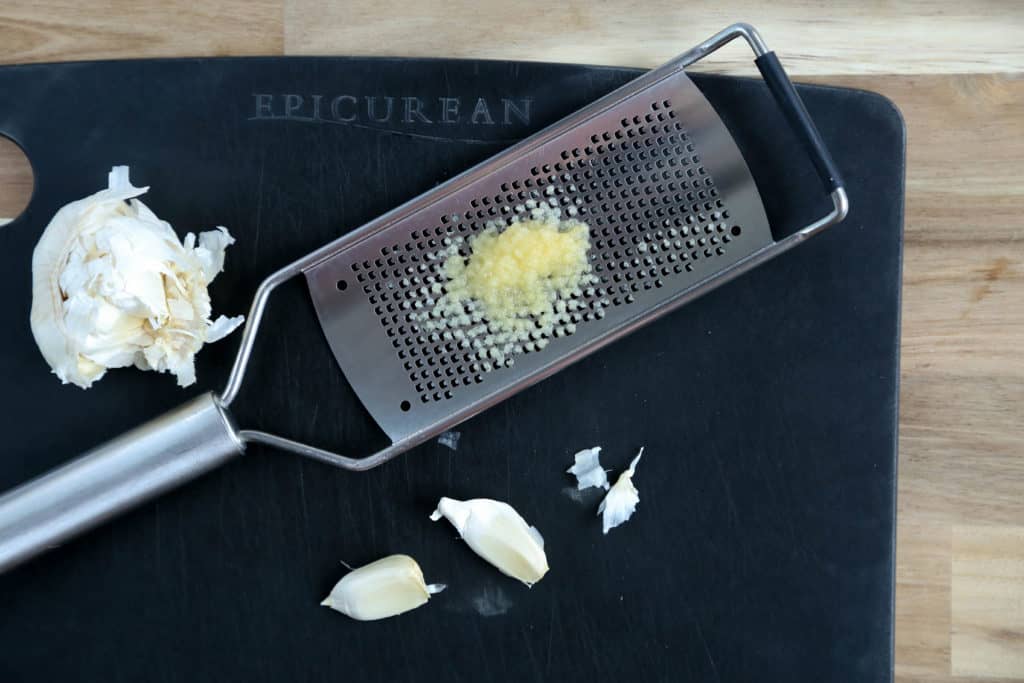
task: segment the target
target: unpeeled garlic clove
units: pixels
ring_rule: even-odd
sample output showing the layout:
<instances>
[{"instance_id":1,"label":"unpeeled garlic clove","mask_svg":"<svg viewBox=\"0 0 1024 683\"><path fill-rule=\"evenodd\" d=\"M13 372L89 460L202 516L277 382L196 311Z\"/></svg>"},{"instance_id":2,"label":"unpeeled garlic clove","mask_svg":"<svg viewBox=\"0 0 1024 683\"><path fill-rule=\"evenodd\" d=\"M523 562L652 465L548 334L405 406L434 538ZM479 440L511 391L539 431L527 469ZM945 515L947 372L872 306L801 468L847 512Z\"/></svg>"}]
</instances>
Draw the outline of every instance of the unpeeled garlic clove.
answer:
<instances>
[{"instance_id":1,"label":"unpeeled garlic clove","mask_svg":"<svg viewBox=\"0 0 1024 683\"><path fill-rule=\"evenodd\" d=\"M416 608L428 602L430 596L445 589L443 584L426 584L421 569L414 559L406 555L397 554L389 556L353 570L344 576L321 603L354 619L365 621L385 618L403 613Z\"/></svg>"},{"instance_id":2,"label":"unpeeled garlic clove","mask_svg":"<svg viewBox=\"0 0 1024 683\"><path fill-rule=\"evenodd\" d=\"M516 510L506 503L489 499L477 499L461 501L443 497L430 519L437 522L442 516L450 521L472 550L505 574L530 586L539 581L549 570L542 537L536 529L526 523Z\"/></svg>"},{"instance_id":3,"label":"unpeeled garlic clove","mask_svg":"<svg viewBox=\"0 0 1024 683\"><path fill-rule=\"evenodd\" d=\"M599 507L598 514L602 516L603 533L607 534L609 530L620 525L629 519L634 512L639 501L638 491L632 481L636 467L645 449L641 448L638 454L632 461L627 470L622 473L606 495Z\"/></svg>"}]
</instances>

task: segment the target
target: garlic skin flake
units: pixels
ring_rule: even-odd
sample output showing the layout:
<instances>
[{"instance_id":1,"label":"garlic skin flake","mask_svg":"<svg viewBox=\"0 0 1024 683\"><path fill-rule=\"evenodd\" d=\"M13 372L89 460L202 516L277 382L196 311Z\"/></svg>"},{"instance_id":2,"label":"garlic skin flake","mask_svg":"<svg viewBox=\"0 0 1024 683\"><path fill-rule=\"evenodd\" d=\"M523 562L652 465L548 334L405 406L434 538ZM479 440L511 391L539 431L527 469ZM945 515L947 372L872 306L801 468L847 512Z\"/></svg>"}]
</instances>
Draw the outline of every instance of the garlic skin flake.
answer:
<instances>
[{"instance_id":1,"label":"garlic skin flake","mask_svg":"<svg viewBox=\"0 0 1024 683\"><path fill-rule=\"evenodd\" d=\"M607 534L609 530L626 522L633 514L639 501L639 494L632 481L636 467L643 454L644 448L641 449L630 465L619 477L599 506L598 514L602 516L603 533Z\"/></svg>"},{"instance_id":2,"label":"garlic skin flake","mask_svg":"<svg viewBox=\"0 0 1024 683\"><path fill-rule=\"evenodd\" d=\"M211 320L211 305L207 286L223 268L225 249L235 241L224 227L196 235L189 232L182 242L168 223L161 220L137 198L149 189L131 186L127 166L117 166L109 173L108 188L62 207L47 226L34 250L32 264L33 296L30 320L33 335L46 361L62 382L88 388L111 368L130 366L174 374L182 387L195 383L194 356L204 344L219 340L243 323L243 316Z\"/></svg>"},{"instance_id":3,"label":"garlic skin flake","mask_svg":"<svg viewBox=\"0 0 1024 683\"><path fill-rule=\"evenodd\" d=\"M429 519L436 521L444 517L449 520L472 550L506 575L519 580L529 586L541 580L549 569L542 536L535 528L527 524L515 509L506 503L489 499L476 499L461 501L443 497Z\"/></svg>"},{"instance_id":4,"label":"garlic skin flake","mask_svg":"<svg viewBox=\"0 0 1024 683\"><path fill-rule=\"evenodd\" d=\"M591 487L609 489L609 484L606 472L602 467L599 461L599 455L602 449L598 446L580 451L574 455L574 465L568 469L566 473L573 474L577 479L577 490L583 490Z\"/></svg>"},{"instance_id":5,"label":"garlic skin flake","mask_svg":"<svg viewBox=\"0 0 1024 683\"><path fill-rule=\"evenodd\" d=\"M414 559L407 555L397 554L381 559L351 571L342 578L320 604L342 613L354 619L364 621L381 619L404 613L427 603L431 596L444 590L446 586L442 584L426 584L421 569Z\"/></svg>"}]
</instances>

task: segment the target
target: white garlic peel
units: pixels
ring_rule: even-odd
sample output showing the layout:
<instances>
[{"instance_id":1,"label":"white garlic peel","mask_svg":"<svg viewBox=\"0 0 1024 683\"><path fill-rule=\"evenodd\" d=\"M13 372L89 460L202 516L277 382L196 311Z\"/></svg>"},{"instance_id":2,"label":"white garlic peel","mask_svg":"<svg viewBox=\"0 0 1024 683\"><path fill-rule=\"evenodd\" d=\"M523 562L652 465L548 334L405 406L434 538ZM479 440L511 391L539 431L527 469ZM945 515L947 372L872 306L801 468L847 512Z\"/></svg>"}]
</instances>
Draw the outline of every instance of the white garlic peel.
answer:
<instances>
[{"instance_id":1,"label":"white garlic peel","mask_svg":"<svg viewBox=\"0 0 1024 683\"><path fill-rule=\"evenodd\" d=\"M46 361L62 382L88 388L111 368L130 366L174 374L181 387L195 383L194 356L203 345L223 338L243 323L244 317L220 317L211 322L211 305L207 286L223 268L225 249L235 241L223 226L197 236L189 232L182 243L169 224L161 220L137 198L149 189L131 186L126 165L112 168L106 189L60 208L43 233L32 256L33 297L30 321L33 335Z\"/></svg>"},{"instance_id":2,"label":"white garlic peel","mask_svg":"<svg viewBox=\"0 0 1024 683\"><path fill-rule=\"evenodd\" d=\"M506 503L489 499L477 499L460 501L445 497L440 500L430 519L436 521L443 517L449 520L472 550L506 575L519 580L529 586L541 580L549 569L542 536L535 528L526 523L516 510Z\"/></svg>"},{"instance_id":3,"label":"white garlic peel","mask_svg":"<svg viewBox=\"0 0 1024 683\"><path fill-rule=\"evenodd\" d=\"M321 604L344 614L354 619L364 621L382 619L409 611L427 603L431 596L444 590L446 586L442 584L426 584L421 569L416 561L407 555L395 554L350 571L337 583Z\"/></svg>"},{"instance_id":4,"label":"white garlic peel","mask_svg":"<svg viewBox=\"0 0 1024 683\"><path fill-rule=\"evenodd\" d=\"M626 522L633 514L639 501L639 494L632 480L635 473L636 467L642 456L644 449L642 447L627 469L622 473L606 495L599 507L598 514L602 516L603 533L607 534L609 530Z\"/></svg>"},{"instance_id":5,"label":"white garlic peel","mask_svg":"<svg viewBox=\"0 0 1024 683\"><path fill-rule=\"evenodd\" d=\"M580 451L574 455L574 465L568 469L566 473L573 474L577 479L577 490L582 490L593 487L609 490L609 484L606 472L602 467L599 461L599 455L602 448L598 446Z\"/></svg>"}]
</instances>

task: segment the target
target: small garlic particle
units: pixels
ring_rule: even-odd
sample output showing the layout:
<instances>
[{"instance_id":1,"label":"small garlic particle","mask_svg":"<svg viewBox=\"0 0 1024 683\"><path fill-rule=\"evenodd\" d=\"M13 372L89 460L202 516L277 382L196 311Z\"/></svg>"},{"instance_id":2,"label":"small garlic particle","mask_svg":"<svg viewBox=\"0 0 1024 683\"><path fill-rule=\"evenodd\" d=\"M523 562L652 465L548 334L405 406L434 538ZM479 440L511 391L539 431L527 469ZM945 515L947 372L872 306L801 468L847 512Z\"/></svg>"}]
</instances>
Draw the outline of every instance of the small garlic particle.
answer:
<instances>
[{"instance_id":1,"label":"small garlic particle","mask_svg":"<svg viewBox=\"0 0 1024 683\"><path fill-rule=\"evenodd\" d=\"M515 509L506 503L489 499L477 499L462 501L442 497L430 518L433 522L439 520L442 516L449 520L472 550L505 574L530 586L539 581L549 570L542 536L535 528L527 524Z\"/></svg>"},{"instance_id":2,"label":"small garlic particle","mask_svg":"<svg viewBox=\"0 0 1024 683\"><path fill-rule=\"evenodd\" d=\"M430 596L444 590L446 586L442 584L426 584L421 569L414 559L406 555L395 554L350 571L337 583L321 604L357 620L375 620L397 615L416 608L428 602Z\"/></svg>"}]
</instances>

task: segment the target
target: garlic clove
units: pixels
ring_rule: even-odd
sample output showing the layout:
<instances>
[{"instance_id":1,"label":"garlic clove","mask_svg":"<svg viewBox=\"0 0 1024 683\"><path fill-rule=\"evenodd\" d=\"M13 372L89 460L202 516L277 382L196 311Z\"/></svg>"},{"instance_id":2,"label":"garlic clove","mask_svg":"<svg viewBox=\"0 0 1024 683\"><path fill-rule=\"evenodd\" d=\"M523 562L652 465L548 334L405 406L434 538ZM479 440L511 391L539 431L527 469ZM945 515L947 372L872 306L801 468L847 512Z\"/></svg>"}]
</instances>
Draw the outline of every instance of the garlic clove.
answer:
<instances>
[{"instance_id":1,"label":"garlic clove","mask_svg":"<svg viewBox=\"0 0 1024 683\"><path fill-rule=\"evenodd\" d=\"M446 586L442 584L426 584L421 569L414 559L406 555L395 554L350 571L338 582L321 604L361 621L382 619L412 610L428 602L430 596L444 590Z\"/></svg>"},{"instance_id":2,"label":"garlic clove","mask_svg":"<svg viewBox=\"0 0 1024 683\"><path fill-rule=\"evenodd\" d=\"M572 474L577 478L577 490L583 490L591 487L602 488L607 491L609 487L606 471L602 467L599 461L599 455L602 449L598 446L580 451L574 455L574 464L566 472Z\"/></svg>"},{"instance_id":3,"label":"garlic clove","mask_svg":"<svg viewBox=\"0 0 1024 683\"><path fill-rule=\"evenodd\" d=\"M526 523L516 510L506 503L489 499L475 499L461 502L444 496L429 519L436 521L443 517L449 520L472 550L503 573L530 586L539 581L549 570L542 537L539 531Z\"/></svg>"},{"instance_id":4,"label":"garlic clove","mask_svg":"<svg viewBox=\"0 0 1024 683\"><path fill-rule=\"evenodd\" d=\"M622 473L606 495L599 507L598 514L602 516L603 533L607 534L609 530L622 524L632 516L639 501L638 491L632 481L636 467L645 449L641 448L638 454L632 461L627 470Z\"/></svg>"}]
</instances>

